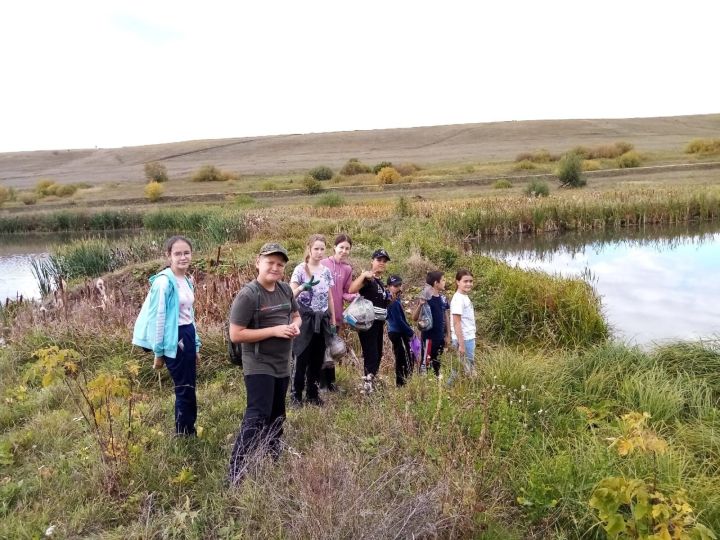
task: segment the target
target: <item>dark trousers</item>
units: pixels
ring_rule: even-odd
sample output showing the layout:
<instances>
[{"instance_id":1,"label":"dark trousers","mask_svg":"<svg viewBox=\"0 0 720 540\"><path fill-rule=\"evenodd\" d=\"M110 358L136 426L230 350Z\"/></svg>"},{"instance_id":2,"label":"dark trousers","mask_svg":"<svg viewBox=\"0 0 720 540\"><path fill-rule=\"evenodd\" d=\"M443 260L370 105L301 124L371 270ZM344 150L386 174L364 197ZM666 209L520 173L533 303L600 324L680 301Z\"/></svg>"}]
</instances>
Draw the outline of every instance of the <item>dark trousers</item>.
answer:
<instances>
[{"instance_id":1,"label":"dark trousers","mask_svg":"<svg viewBox=\"0 0 720 540\"><path fill-rule=\"evenodd\" d=\"M311 400L318 398L318 383L326 349L324 334L320 333L314 333L310 342L300 355L297 356L293 381L293 395L297 400L301 401L306 379L307 377L307 384L306 397Z\"/></svg>"},{"instance_id":2,"label":"dark trousers","mask_svg":"<svg viewBox=\"0 0 720 540\"><path fill-rule=\"evenodd\" d=\"M285 400L289 382L289 377L278 378L270 375L259 374L244 376L247 398L247 406L239 434L236 439L232 450L230 466L230 479L232 483L243 477L253 456L259 457L268 452L277 460L281 450L281 440L286 411L285 406Z\"/></svg>"},{"instance_id":3,"label":"dark trousers","mask_svg":"<svg viewBox=\"0 0 720 540\"><path fill-rule=\"evenodd\" d=\"M322 368L320 375L320 385L321 387L330 389L335 383L336 379L335 366L330 368Z\"/></svg>"},{"instance_id":4,"label":"dark trousers","mask_svg":"<svg viewBox=\"0 0 720 540\"><path fill-rule=\"evenodd\" d=\"M364 360L364 371L365 375L371 374L375 376L379 370L383 349L383 341L384 321L376 320L369 329L358 333Z\"/></svg>"},{"instance_id":5,"label":"dark trousers","mask_svg":"<svg viewBox=\"0 0 720 540\"><path fill-rule=\"evenodd\" d=\"M444 339L439 339L423 338L421 356L423 362L427 365L429 360L436 376L439 376L441 364L439 357L444 351L444 347L445 343Z\"/></svg>"},{"instance_id":6,"label":"dark trousers","mask_svg":"<svg viewBox=\"0 0 720 540\"><path fill-rule=\"evenodd\" d=\"M196 384L196 347L195 328L193 324L179 326L178 339L179 343L175 358L165 357L165 363L174 382L175 398L175 426L177 434L192 435L196 434L195 423L197 415Z\"/></svg>"},{"instance_id":7,"label":"dark trousers","mask_svg":"<svg viewBox=\"0 0 720 540\"><path fill-rule=\"evenodd\" d=\"M400 386L404 385L411 371L411 357L409 341L409 337L403 334L394 332L388 332L389 338L392 344L395 360L396 386Z\"/></svg>"}]
</instances>

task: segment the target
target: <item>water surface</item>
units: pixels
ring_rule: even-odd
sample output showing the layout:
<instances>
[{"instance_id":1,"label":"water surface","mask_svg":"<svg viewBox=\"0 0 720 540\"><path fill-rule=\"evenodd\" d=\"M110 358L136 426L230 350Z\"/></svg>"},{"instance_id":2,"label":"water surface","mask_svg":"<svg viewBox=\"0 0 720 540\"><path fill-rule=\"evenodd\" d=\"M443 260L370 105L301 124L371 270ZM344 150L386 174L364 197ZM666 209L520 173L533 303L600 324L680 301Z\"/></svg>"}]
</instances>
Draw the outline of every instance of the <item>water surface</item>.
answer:
<instances>
[{"instance_id":1,"label":"water surface","mask_svg":"<svg viewBox=\"0 0 720 540\"><path fill-rule=\"evenodd\" d=\"M720 333L720 282L713 273L720 265L720 224L699 224L679 227L645 228L588 235L583 234L495 239L479 243L474 247L484 254L500 258L515 266L541 270L549 273L588 279L602 298L604 312L617 339L642 345L671 340L715 339Z\"/></svg>"}]
</instances>

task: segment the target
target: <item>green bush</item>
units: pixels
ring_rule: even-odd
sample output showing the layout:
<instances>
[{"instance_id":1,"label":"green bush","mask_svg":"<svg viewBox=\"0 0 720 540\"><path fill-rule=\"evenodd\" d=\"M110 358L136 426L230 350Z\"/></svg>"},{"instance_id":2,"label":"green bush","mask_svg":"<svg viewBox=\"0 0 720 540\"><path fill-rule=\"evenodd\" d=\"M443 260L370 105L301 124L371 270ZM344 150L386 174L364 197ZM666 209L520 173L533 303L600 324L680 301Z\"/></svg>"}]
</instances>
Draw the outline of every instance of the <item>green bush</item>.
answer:
<instances>
[{"instance_id":1,"label":"green bush","mask_svg":"<svg viewBox=\"0 0 720 540\"><path fill-rule=\"evenodd\" d=\"M382 161L374 166L372 170L372 173L376 175L380 172L380 170L386 167L393 167L393 163L386 161Z\"/></svg>"},{"instance_id":2,"label":"green bush","mask_svg":"<svg viewBox=\"0 0 720 540\"><path fill-rule=\"evenodd\" d=\"M230 175L222 171L213 165L203 165L194 173L191 179L194 182L203 182L226 181L230 179Z\"/></svg>"},{"instance_id":3,"label":"green bush","mask_svg":"<svg viewBox=\"0 0 720 540\"><path fill-rule=\"evenodd\" d=\"M340 171L340 175L351 176L360 174L364 174L372 172L371 168L367 165L361 162L356 158L351 158L342 168Z\"/></svg>"},{"instance_id":4,"label":"green bush","mask_svg":"<svg viewBox=\"0 0 720 540\"><path fill-rule=\"evenodd\" d=\"M165 182L169 179L166 166L162 163L153 161L144 164L144 172L148 183L152 182L156 182L160 183Z\"/></svg>"},{"instance_id":5,"label":"green bush","mask_svg":"<svg viewBox=\"0 0 720 540\"><path fill-rule=\"evenodd\" d=\"M325 181L330 180L333 176L333 170L326 166L322 165L309 170L308 175L319 181Z\"/></svg>"},{"instance_id":6,"label":"green bush","mask_svg":"<svg viewBox=\"0 0 720 540\"><path fill-rule=\"evenodd\" d=\"M316 200L315 205L317 207L337 207L345 205L345 201L339 193L335 192L330 192L332 193L327 193L321 196Z\"/></svg>"},{"instance_id":7,"label":"green bush","mask_svg":"<svg viewBox=\"0 0 720 540\"><path fill-rule=\"evenodd\" d=\"M596 160L590 160L584 159L582 163L582 170L585 171L591 171L600 170L601 166L600 162Z\"/></svg>"},{"instance_id":8,"label":"green bush","mask_svg":"<svg viewBox=\"0 0 720 540\"><path fill-rule=\"evenodd\" d=\"M549 194L549 187L548 183L542 180L534 179L526 186L525 191L525 195L532 197L547 197Z\"/></svg>"},{"instance_id":9,"label":"green bush","mask_svg":"<svg viewBox=\"0 0 720 540\"><path fill-rule=\"evenodd\" d=\"M506 179L499 179L494 182L492 187L495 189L505 189L510 188L512 187L512 183L510 180Z\"/></svg>"},{"instance_id":10,"label":"green bush","mask_svg":"<svg viewBox=\"0 0 720 540\"><path fill-rule=\"evenodd\" d=\"M0 186L0 206L11 199L11 194L10 189L3 186Z\"/></svg>"},{"instance_id":11,"label":"green bush","mask_svg":"<svg viewBox=\"0 0 720 540\"><path fill-rule=\"evenodd\" d=\"M144 191L146 197L149 201L154 202L158 201L161 197L164 191L164 187L160 183L156 182L150 182L145 186Z\"/></svg>"},{"instance_id":12,"label":"green bush","mask_svg":"<svg viewBox=\"0 0 720 540\"><path fill-rule=\"evenodd\" d=\"M306 175L303 180L303 185L305 193L310 194L316 194L322 192L323 188L321 182L309 175Z\"/></svg>"},{"instance_id":13,"label":"green bush","mask_svg":"<svg viewBox=\"0 0 720 540\"><path fill-rule=\"evenodd\" d=\"M623 154L617 158L617 166L620 168L630 168L639 167L641 164L641 155L636 151L632 150Z\"/></svg>"},{"instance_id":14,"label":"green bush","mask_svg":"<svg viewBox=\"0 0 720 540\"><path fill-rule=\"evenodd\" d=\"M565 155L561 160L558 166L557 175L562 186L575 187L581 187L587 184L582 174L582 163L583 159L579 154L572 152Z\"/></svg>"},{"instance_id":15,"label":"green bush","mask_svg":"<svg viewBox=\"0 0 720 540\"><path fill-rule=\"evenodd\" d=\"M278 184L272 181L266 181L261 184L261 190L264 191L274 191L278 189Z\"/></svg>"},{"instance_id":16,"label":"green bush","mask_svg":"<svg viewBox=\"0 0 720 540\"><path fill-rule=\"evenodd\" d=\"M383 167L377 174L377 179L379 184L391 184L398 181L401 177L397 170L392 167Z\"/></svg>"}]
</instances>

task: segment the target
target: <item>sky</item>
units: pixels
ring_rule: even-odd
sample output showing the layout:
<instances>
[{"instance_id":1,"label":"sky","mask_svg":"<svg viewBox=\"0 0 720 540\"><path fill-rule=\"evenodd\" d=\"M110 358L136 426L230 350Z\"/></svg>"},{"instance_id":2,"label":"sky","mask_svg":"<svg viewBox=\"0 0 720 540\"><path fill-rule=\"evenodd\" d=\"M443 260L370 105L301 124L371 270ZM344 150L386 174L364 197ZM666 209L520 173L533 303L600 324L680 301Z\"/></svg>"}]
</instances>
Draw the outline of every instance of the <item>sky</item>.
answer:
<instances>
[{"instance_id":1,"label":"sky","mask_svg":"<svg viewBox=\"0 0 720 540\"><path fill-rule=\"evenodd\" d=\"M536 119L644 117L719 113L720 79L716 67L720 2L707 0L505 1L290 1L78 0L56 1L25 0L3 2L0 11L0 151L133 146L185 140Z\"/></svg>"}]
</instances>

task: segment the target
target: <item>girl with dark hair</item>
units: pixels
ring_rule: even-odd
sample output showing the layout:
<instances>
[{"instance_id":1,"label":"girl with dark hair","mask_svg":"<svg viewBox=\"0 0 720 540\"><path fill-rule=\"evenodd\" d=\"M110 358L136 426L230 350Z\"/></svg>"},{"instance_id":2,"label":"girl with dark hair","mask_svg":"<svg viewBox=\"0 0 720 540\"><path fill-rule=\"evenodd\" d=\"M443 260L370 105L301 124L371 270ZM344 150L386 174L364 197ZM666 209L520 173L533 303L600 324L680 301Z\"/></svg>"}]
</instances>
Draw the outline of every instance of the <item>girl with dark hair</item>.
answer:
<instances>
[{"instance_id":1,"label":"girl with dark hair","mask_svg":"<svg viewBox=\"0 0 720 540\"><path fill-rule=\"evenodd\" d=\"M422 346L421 355L421 367L431 363L435 375L439 376L441 363L439 357L443 353L445 344L450 339L449 332L450 328L448 315L449 305L444 294L446 281L442 271L432 271L427 274L426 282L427 286L411 316L414 321L418 321L423 304L428 303L432 317L432 326L428 329L422 330L421 337Z\"/></svg>"},{"instance_id":2,"label":"girl with dark hair","mask_svg":"<svg viewBox=\"0 0 720 540\"><path fill-rule=\"evenodd\" d=\"M334 307L335 318L334 322L340 333L344 335L343 309L344 302L351 302L358 295L349 293L349 288L352 282L352 266L347 262L352 248L352 240L347 234L339 234L334 241L334 254L322 260L321 264L329 269L333 278L332 296ZM334 367L321 369L320 386L336 392L337 388L335 383L336 377Z\"/></svg>"},{"instance_id":3,"label":"girl with dark hair","mask_svg":"<svg viewBox=\"0 0 720 540\"><path fill-rule=\"evenodd\" d=\"M192 255L192 247L190 241L182 236L173 236L165 243L165 253L168 258L169 267L150 278L150 290L144 302L134 327L132 343L155 353L154 368L159 370L165 364L174 382L175 394L175 425L177 435L196 435L195 424L197 413L196 388L196 365L199 359L200 340L197 334L194 316L194 285L188 273Z\"/></svg>"},{"instance_id":4,"label":"girl with dark hair","mask_svg":"<svg viewBox=\"0 0 720 540\"><path fill-rule=\"evenodd\" d=\"M386 250L381 248L375 251L372 256L372 266L370 270L363 271L352 283L349 288L349 293L359 293L364 298L371 301L375 310L375 320L369 329L358 333L363 355L365 379L372 390L372 382L379 370L383 349L383 334L389 299L389 295L381 279L390 258Z\"/></svg>"},{"instance_id":5,"label":"girl with dark hair","mask_svg":"<svg viewBox=\"0 0 720 540\"><path fill-rule=\"evenodd\" d=\"M470 271L466 269L459 269L456 275L457 290L453 296L450 305L450 311L452 319L451 334L453 346L457 349L460 357L464 362L465 372L471 374L474 370L474 358L476 326L473 305L468 295L473 285L473 277Z\"/></svg>"}]
</instances>

